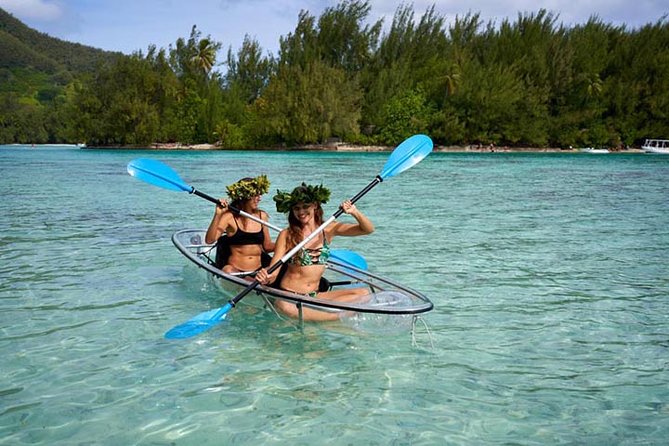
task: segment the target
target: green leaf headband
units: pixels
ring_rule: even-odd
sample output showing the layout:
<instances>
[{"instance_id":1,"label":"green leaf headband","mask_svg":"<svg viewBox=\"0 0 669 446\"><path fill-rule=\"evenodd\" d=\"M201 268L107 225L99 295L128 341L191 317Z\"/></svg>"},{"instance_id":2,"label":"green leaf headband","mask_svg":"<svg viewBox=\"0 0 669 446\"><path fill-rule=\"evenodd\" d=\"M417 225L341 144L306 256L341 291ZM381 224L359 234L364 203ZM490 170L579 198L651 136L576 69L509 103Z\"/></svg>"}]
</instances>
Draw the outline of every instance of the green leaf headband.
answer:
<instances>
[{"instance_id":1,"label":"green leaf headband","mask_svg":"<svg viewBox=\"0 0 669 446\"><path fill-rule=\"evenodd\" d=\"M255 178L246 178L238 181L226 187L227 193L232 201L245 200L261 195L265 194L269 191L270 183L266 175L261 175Z\"/></svg>"},{"instance_id":2,"label":"green leaf headband","mask_svg":"<svg viewBox=\"0 0 669 446\"><path fill-rule=\"evenodd\" d=\"M285 192L278 190L273 199L276 203L276 208L278 212L284 213L288 213L296 204L301 202L306 203L318 203L322 204L327 203L330 197L330 190L321 185L317 186L308 185L303 182L300 186L296 187L291 193Z\"/></svg>"}]
</instances>

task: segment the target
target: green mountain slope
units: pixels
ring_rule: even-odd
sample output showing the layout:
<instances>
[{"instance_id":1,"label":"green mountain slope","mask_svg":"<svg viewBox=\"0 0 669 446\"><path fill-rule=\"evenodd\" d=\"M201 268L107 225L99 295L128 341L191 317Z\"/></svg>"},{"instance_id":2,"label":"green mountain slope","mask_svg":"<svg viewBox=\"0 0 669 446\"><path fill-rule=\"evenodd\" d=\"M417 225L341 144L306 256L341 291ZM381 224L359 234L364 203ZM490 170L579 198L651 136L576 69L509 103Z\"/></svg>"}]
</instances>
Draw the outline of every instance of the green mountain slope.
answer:
<instances>
[{"instance_id":1,"label":"green mountain slope","mask_svg":"<svg viewBox=\"0 0 669 446\"><path fill-rule=\"evenodd\" d=\"M92 72L99 62L121 56L121 53L109 52L83 45L64 41L39 32L30 28L0 7L0 68L31 68L53 74L62 70L73 72Z\"/></svg>"},{"instance_id":2,"label":"green mountain slope","mask_svg":"<svg viewBox=\"0 0 669 446\"><path fill-rule=\"evenodd\" d=\"M40 53L26 44L16 37L0 29L0 68L25 68L30 67L36 70L45 72L50 74L54 74L58 71L66 68L54 60Z\"/></svg>"}]
</instances>

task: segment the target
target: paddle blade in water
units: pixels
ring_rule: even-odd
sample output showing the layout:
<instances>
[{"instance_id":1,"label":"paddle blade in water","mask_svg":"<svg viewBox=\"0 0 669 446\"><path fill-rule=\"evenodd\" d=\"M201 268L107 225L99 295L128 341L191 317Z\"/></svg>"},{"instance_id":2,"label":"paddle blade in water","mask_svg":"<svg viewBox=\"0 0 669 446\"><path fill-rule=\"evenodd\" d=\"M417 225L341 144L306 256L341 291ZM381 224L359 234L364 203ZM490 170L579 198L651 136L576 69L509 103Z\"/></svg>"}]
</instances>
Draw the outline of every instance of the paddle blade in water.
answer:
<instances>
[{"instance_id":1,"label":"paddle blade in water","mask_svg":"<svg viewBox=\"0 0 669 446\"><path fill-rule=\"evenodd\" d=\"M221 321L190 321L174 327L165 333L165 339L186 339L197 335L208 330L219 323Z\"/></svg>"},{"instance_id":2,"label":"paddle blade in water","mask_svg":"<svg viewBox=\"0 0 669 446\"><path fill-rule=\"evenodd\" d=\"M368 270L368 264L363 256L355 252L347 250L330 250L330 257L334 260L357 268L361 270Z\"/></svg>"},{"instance_id":3,"label":"paddle blade in water","mask_svg":"<svg viewBox=\"0 0 669 446\"><path fill-rule=\"evenodd\" d=\"M410 168L421 161L424 158L431 153L433 146L432 140L427 135L414 135L403 142L395 149L387 161L382 171L379 176L383 179L392 177Z\"/></svg>"},{"instance_id":4,"label":"paddle blade in water","mask_svg":"<svg viewBox=\"0 0 669 446\"><path fill-rule=\"evenodd\" d=\"M165 339L184 339L192 337L210 329L224 320L228 312L232 307L230 303L227 303L224 307L218 308L201 313L184 323L172 328L165 333Z\"/></svg>"},{"instance_id":5,"label":"paddle blade in water","mask_svg":"<svg viewBox=\"0 0 669 446\"><path fill-rule=\"evenodd\" d=\"M193 187L185 183L173 169L165 164L159 161L151 159L145 159L139 158L128 163L127 170L130 175L152 185L166 189L176 191L183 191L191 193L193 191Z\"/></svg>"}]
</instances>

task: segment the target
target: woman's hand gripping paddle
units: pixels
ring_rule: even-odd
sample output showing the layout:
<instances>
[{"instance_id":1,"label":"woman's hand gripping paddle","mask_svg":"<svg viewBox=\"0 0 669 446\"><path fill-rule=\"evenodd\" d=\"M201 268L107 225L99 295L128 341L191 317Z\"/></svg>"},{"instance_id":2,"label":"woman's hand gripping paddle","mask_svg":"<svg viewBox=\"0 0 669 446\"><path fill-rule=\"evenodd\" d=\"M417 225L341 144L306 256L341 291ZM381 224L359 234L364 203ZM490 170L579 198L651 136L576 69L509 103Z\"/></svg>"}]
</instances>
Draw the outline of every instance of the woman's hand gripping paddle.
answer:
<instances>
[{"instance_id":1,"label":"woman's hand gripping paddle","mask_svg":"<svg viewBox=\"0 0 669 446\"><path fill-rule=\"evenodd\" d=\"M169 166L157 160L142 158L138 158L128 163L127 170L130 175L147 183L169 190L183 192L196 195L216 204L220 204L219 200L209 195L196 190L194 187L187 184L181 179L178 173ZM367 263L363 256L355 252L347 250L331 250L331 257L335 260L350 266L363 270L367 270ZM228 206L231 211L280 232L280 228L253 215L245 212L232 206Z\"/></svg>"},{"instance_id":2,"label":"woman's hand gripping paddle","mask_svg":"<svg viewBox=\"0 0 669 446\"><path fill-rule=\"evenodd\" d=\"M380 174L362 190L349 200L354 204L374 187L386 179L390 178L412 167L431 153L433 146L431 139L424 135L414 135L406 140L393 151ZM195 336L217 325L236 304L260 284L255 279L249 286L222 307L216 310L210 310L200 314L186 322L170 329L164 336L168 339L183 339ZM340 207L333 215L311 234L287 253L276 263L268 269L268 273L272 273L291 258L304 246L344 212Z\"/></svg>"}]
</instances>

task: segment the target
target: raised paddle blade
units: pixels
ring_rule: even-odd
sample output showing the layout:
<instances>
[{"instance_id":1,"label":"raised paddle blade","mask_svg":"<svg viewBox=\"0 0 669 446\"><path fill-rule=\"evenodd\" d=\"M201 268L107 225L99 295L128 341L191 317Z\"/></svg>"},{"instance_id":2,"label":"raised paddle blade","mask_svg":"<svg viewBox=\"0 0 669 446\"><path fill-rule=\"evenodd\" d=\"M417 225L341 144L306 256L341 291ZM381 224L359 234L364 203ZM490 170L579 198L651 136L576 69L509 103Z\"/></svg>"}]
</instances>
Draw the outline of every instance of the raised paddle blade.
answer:
<instances>
[{"instance_id":1,"label":"raised paddle blade","mask_svg":"<svg viewBox=\"0 0 669 446\"><path fill-rule=\"evenodd\" d=\"M138 158L129 162L127 166L127 170L130 175L152 185L166 189L176 191L184 191L189 193L193 192L194 188L184 182L172 168L161 162L153 159Z\"/></svg>"},{"instance_id":2,"label":"raised paddle blade","mask_svg":"<svg viewBox=\"0 0 669 446\"><path fill-rule=\"evenodd\" d=\"M427 135L414 135L401 143L393 152L385 164L383 169L379 175L383 179L390 178L412 167L430 154L433 148L433 142Z\"/></svg>"},{"instance_id":3,"label":"raised paddle blade","mask_svg":"<svg viewBox=\"0 0 669 446\"><path fill-rule=\"evenodd\" d=\"M368 270L368 264L363 256L355 252L347 250L330 250L330 257L334 260L352 266L361 270Z\"/></svg>"},{"instance_id":4,"label":"raised paddle blade","mask_svg":"<svg viewBox=\"0 0 669 446\"><path fill-rule=\"evenodd\" d=\"M172 328L165 333L165 339L184 339L192 337L210 329L224 320L228 312L232 307L228 302L224 307L206 311L197 315L186 322Z\"/></svg>"}]
</instances>

